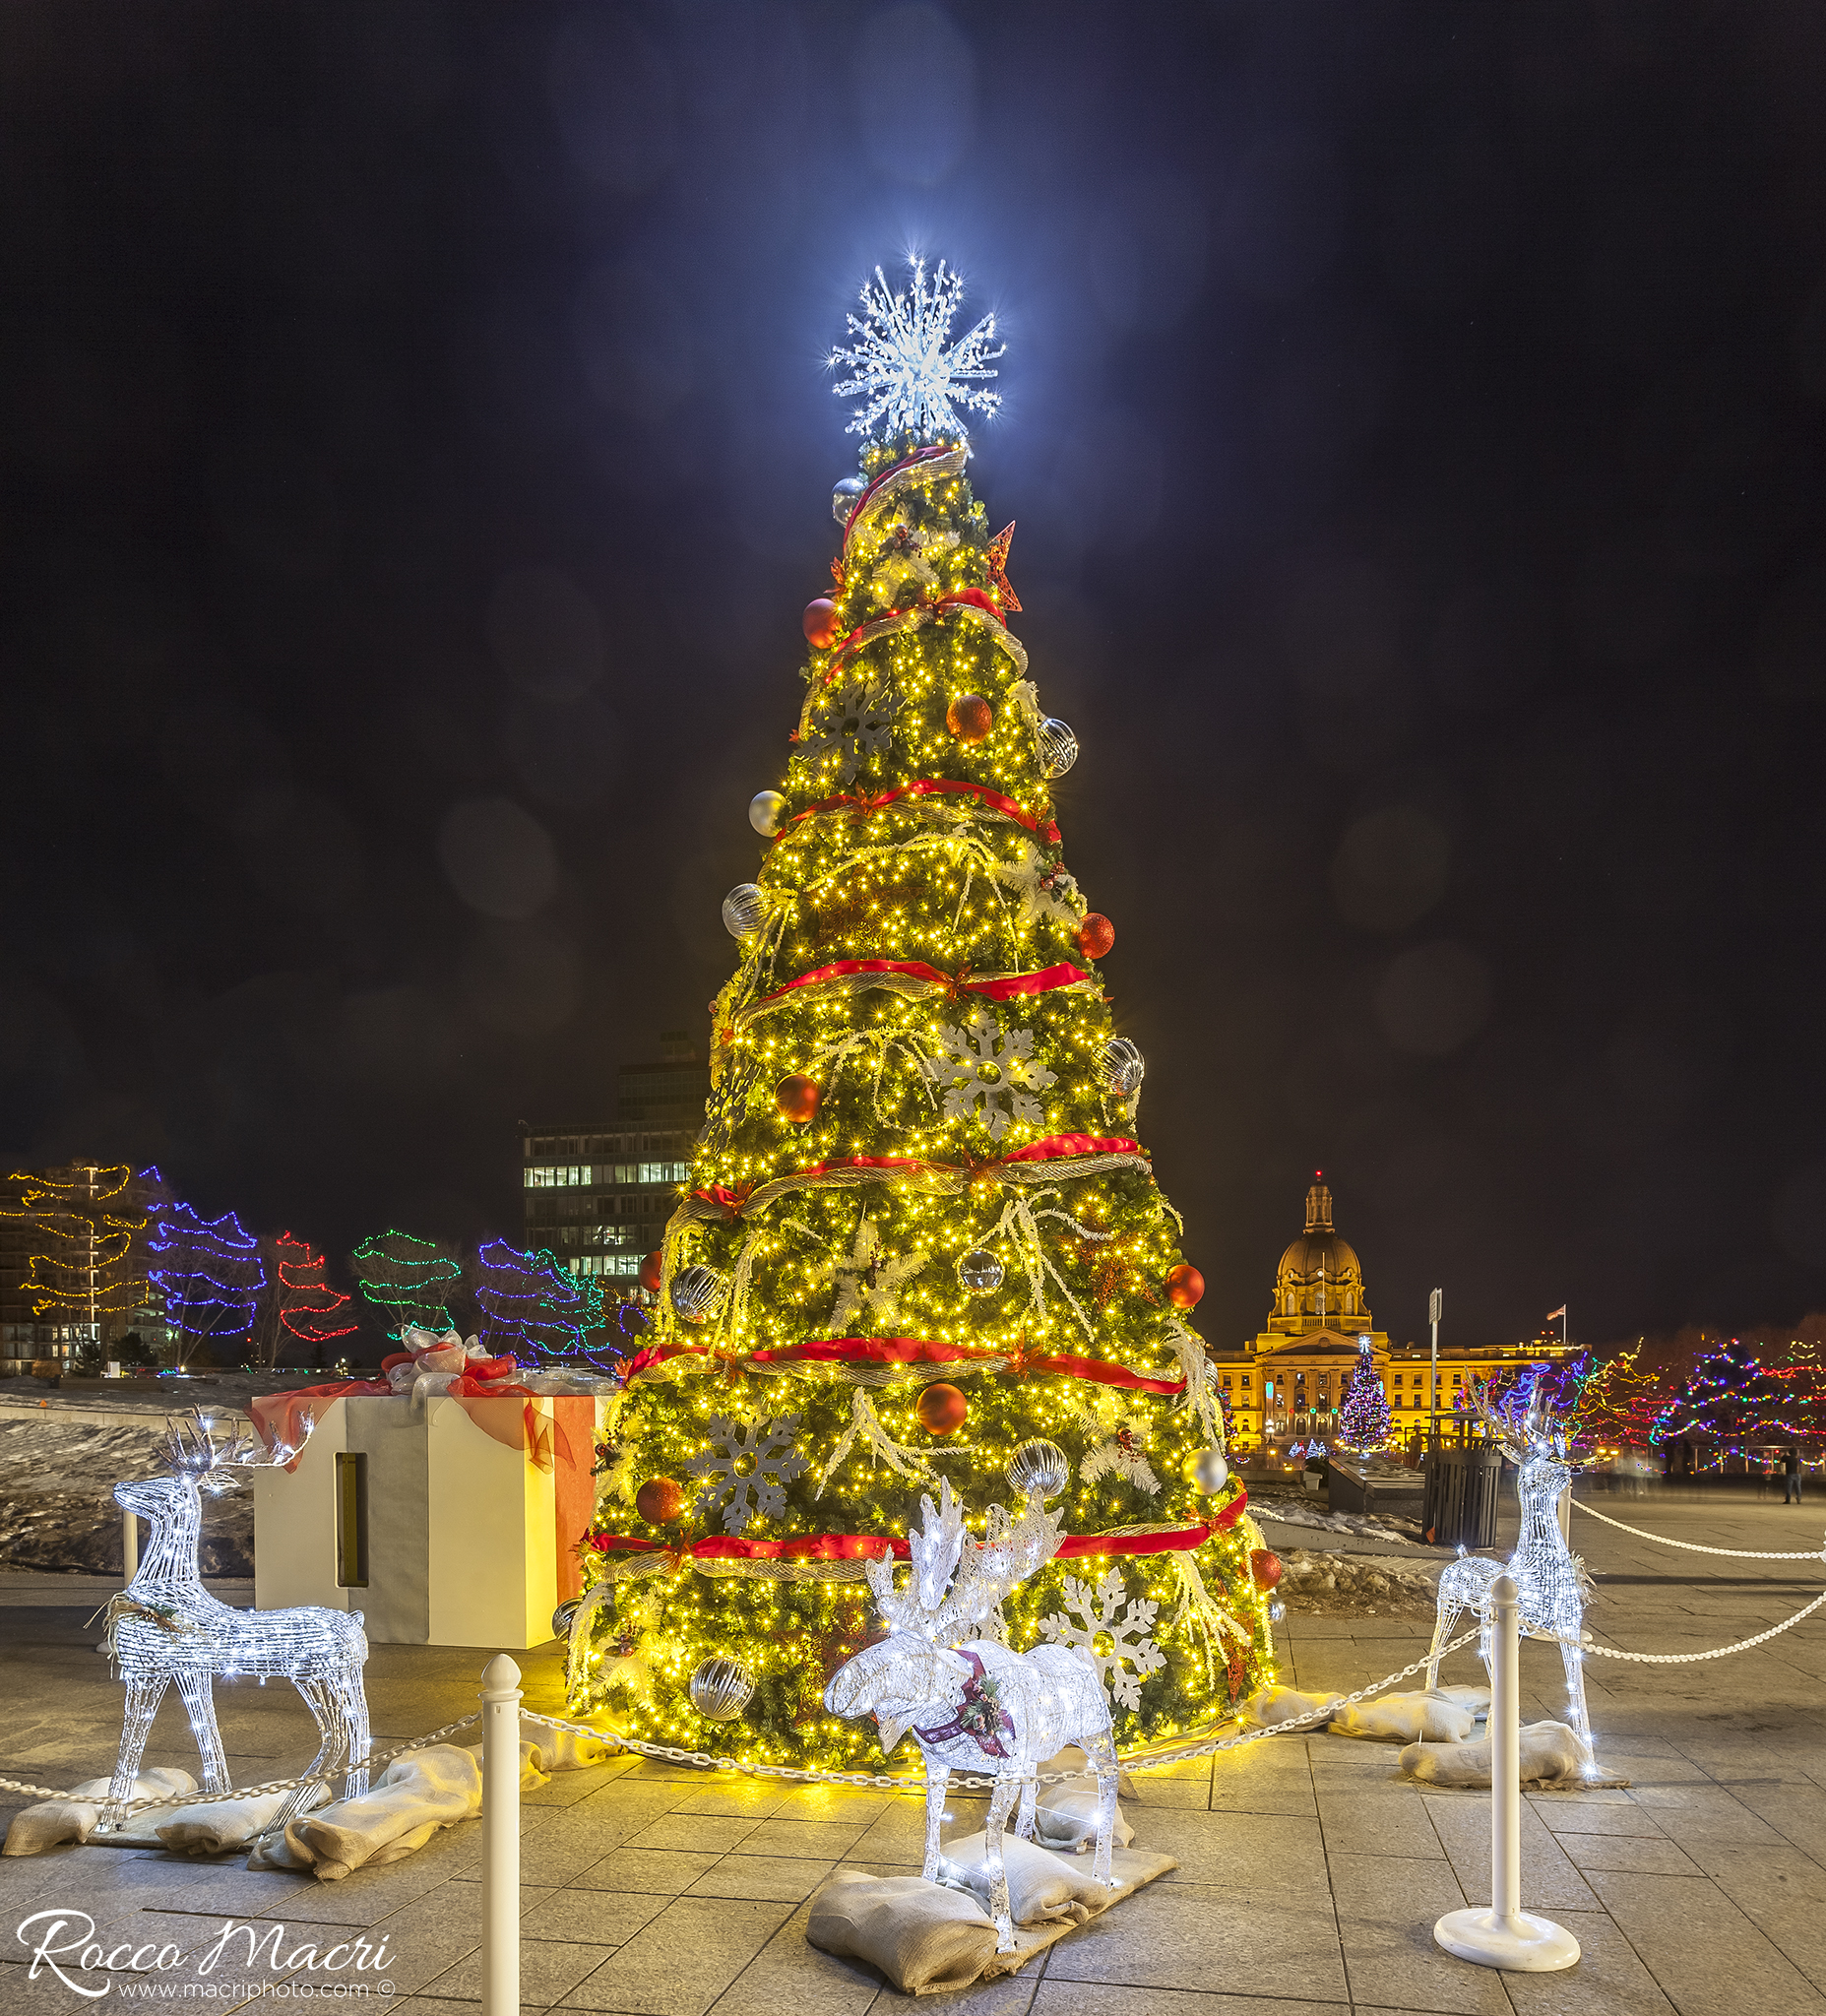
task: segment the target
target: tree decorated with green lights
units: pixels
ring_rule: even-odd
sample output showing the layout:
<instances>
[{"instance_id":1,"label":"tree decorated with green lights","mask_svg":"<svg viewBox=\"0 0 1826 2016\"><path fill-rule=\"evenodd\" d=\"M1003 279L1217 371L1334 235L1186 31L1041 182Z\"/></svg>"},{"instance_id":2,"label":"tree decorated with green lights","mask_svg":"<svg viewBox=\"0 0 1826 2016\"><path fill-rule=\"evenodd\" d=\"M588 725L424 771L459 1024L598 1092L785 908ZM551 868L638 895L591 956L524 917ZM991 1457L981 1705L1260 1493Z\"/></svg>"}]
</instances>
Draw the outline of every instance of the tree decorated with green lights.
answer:
<instances>
[{"instance_id":1,"label":"tree decorated with green lights","mask_svg":"<svg viewBox=\"0 0 1826 2016\"><path fill-rule=\"evenodd\" d=\"M349 1265L364 1298L380 1312L388 1325L387 1336L397 1341L405 1327L415 1326L441 1335L455 1327L447 1299L462 1285L464 1268L453 1250L442 1242L425 1240L397 1228L369 1236L349 1254Z\"/></svg>"},{"instance_id":2,"label":"tree decorated with green lights","mask_svg":"<svg viewBox=\"0 0 1826 2016\"><path fill-rule=\"evenodd\" d=\"M958 277L917 264L905 294L876 274L836 363L864 440L859 472L837 486L834 589L806 608L805 689L782 778L749 811L769 845L756 880L731 891L723 908L740 962L713 1004L708 1119L676 1212L645 1277L660 1302L614 1413L586 1570L592 1586L573 1631L573 1699L639 1734L759 1760L854 1768L880 1759L875 1727L833 1718L821 1701L829 1675L875 1631L864 1559L905 1545L920 1497L948 1479L975 1532L1024 1492L1057 1499L1067 1538L1057 1556L1008 1597L994 1625L1018 1651L1048 1641L1080 1646L1098 1668L1125 1744L1209 1725L1273 1674L1263 1544L1226 1460L1222 1403L1189 1314L1204 1290L1136 1128L1144 1061L1119 1029L1099 967L1116 935L1066 869L1051 788L1078 756L1071 729L1046 716L1011 617L1007 531L994 536L969 481L965 411L993 411L993 318L952 343Z\"/></svg>"}]
</instances>

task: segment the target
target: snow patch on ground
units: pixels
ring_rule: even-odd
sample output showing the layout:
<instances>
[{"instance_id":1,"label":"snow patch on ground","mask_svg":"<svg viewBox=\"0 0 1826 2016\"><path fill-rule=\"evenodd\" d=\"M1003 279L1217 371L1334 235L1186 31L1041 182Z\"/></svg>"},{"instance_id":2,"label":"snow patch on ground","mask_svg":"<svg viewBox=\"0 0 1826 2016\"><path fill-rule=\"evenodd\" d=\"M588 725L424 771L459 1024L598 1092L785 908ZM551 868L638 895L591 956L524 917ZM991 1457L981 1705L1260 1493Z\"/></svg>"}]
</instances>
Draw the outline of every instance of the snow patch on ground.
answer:
<instances>
[{"instance_id":1,"label":"snow patch on ground","mask_svg":"<svg viewBox=\"0 0 1826 2016\"><path fill-rule=\"evenodd\" d=\"M1423 1539L1420 1522L1392 1514L1357 1514L1322 1510L1316 1505L1290 1498L1252 1499L1248 1511L1262 1524L1280 1524L1377 1539L1401 1544L1419 1544Z\"/></svg>"},{"instance_id":2,"label":"snow patch on ground","mask_svg":"<svg viewBox=\"0 0 1826 2016\"><path fill-rule=\"evenodd\" d=\"M163 1416L151 1416L144 1427L81 1423L72 1414L48 1411L39 1418L0 1418L0 1566L39 1571L119 1574L123 1566L122 1514L111 1495L115 1481L159 1475ZM242 1490L204 1500L200 1565L204 1576L244 1578L253 1575L253 1510L251 1490ZM150 1540L150 1529L141 1522L142 1551Z\"/></svg>"}]
</instances>

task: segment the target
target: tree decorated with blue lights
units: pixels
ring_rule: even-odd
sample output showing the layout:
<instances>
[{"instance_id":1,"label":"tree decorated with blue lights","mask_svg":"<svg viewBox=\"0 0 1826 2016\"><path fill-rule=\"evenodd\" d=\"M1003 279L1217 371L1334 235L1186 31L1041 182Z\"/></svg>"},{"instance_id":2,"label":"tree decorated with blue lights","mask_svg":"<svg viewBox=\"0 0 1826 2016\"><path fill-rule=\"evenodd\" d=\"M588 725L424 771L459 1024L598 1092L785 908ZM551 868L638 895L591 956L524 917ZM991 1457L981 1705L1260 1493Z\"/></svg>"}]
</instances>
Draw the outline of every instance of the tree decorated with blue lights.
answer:
<instances>
[{"instance_id":1,"label":"tree decorated with blue lights","mask_svg":"<svg viewBox=\"0 0 1826 2016\"><path fill-rule=\"evenodd\" d=\"M596 1278L572 1274L548 1250L523 1251L498 1238L484 1243L475 1254L473 1292L481 1323L480 1340L494 1356L511 1353L523 1366L580 1357L603 1322L601 1287Z\"/></svg>"},{"instance_id":2,"label":"tree decorated with blue lights","mask_svg":"<svg viewBox=\"0 0 1826 2016\"><path fill-rule=\"evenodd\" d=\"M259 1238L247 1232L232 1211L213 1221L204 1219L187 1203L175 1202L157 1211L153 1219L151 1283L161 1292L166 1325L179 1334L178 1360L180 1368L199 1348L207 1346L212 1356L240 1354L260 1312L268 1285L268 1273Z\"/></svg>"},{"instance_id":3,"label":"tree decorated with blue lights","mask_svg":"<svg viewBox=\"0 0 1826 2016\"><path fill-rule=\"evenodd\" d=\"M1006 571L1013 525L995 535L970 481L967 417L996 412L994 316L953 340L963 282L916 259L904 291L875 271L830 362L862 453L832 498L842 535L830 590L806 606L804 690L778 786L757 794L748 816L768 845L756 876L724 901L738 965L711 1008L712 1091L701 1140L649 1280L659 1296L607 1443L586 1605L573 1628L573 1697L642 1735L763 1761L857 1767L880 1759L876 1731L824 1708L826 1679L874 1629L862 1561L904 1545L921 1499L948 1479L974 1534L1026 1493L1056 1500L1067 1536L1059 1554L1006 1599L998 1621L1014 1648L1074 1644L1096 1665L1125 1743L1209 1725L1272 1675L1264 1543L1226 1461L1222 1403L1189 1314L1204 1290L1136 1130L1144 1059L1117 1024L1099 965L1116 938L1065 866L1052 788L1078 758L1077 738L1041 709Z\"/></svg>"}]
</instances>

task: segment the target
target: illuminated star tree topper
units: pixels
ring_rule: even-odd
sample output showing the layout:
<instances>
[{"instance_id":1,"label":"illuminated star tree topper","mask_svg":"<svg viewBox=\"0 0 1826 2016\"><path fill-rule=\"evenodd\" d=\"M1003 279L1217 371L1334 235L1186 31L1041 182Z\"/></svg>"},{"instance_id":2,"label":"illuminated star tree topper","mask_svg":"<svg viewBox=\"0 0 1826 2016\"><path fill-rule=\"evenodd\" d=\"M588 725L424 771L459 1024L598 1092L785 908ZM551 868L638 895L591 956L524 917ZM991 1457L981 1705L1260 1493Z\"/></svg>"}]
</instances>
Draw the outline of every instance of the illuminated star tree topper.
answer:
<instances>
[{"instance_id":1,"label":"illuminated star tree topper","mask_svg":"<svg viewBox=\"0 0 1826 2016\"><path fill-rule=\"evenodd\" d=\"M986 365L1004 352L1006 345L994 346L996 319L990 312L953 346L947 341L964 289L963 278L940 261L929 281L922 256L910 255L913 281L905 294L892 291L880 267L860 290L861 315L847 315L848 330L859 340L852 346L833 348L829 367L848 366L851 374L833 387L837 396L860 401L846 431L869 435L881 421L880 438L888 441L908 433L925 440L969 438L957 409L988 414L999 410L1000 395L981 386L1000 374Z\"/></svg>"}]
</instances>

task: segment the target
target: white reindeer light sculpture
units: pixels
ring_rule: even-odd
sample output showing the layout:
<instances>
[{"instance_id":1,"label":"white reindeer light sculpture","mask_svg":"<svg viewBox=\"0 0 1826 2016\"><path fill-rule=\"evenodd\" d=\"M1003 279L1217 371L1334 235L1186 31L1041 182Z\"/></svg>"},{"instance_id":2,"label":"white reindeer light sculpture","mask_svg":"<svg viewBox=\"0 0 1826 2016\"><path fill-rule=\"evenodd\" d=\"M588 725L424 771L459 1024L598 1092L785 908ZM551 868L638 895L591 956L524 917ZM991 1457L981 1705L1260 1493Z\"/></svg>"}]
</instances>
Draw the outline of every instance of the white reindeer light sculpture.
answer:
<instances>
[{"instance_id":1,"label":"white reindeer light sculpture","mask_svg":"<svg viewBox=\"0 0 1826 2016\"><path fill-rule=\"evenodd\" d=\"M871 1560L865 1569L890 1636L848 1661L830 1680L823 1699L830 1712L850 1719L873 1713L887 1754L911 1729L924 1756L926 1776L925 1880L941 1881L940 1830L949 1776L955 1767L993 1774L986 1827L986 1857L998 1953L1015 1950L1001 1839L1019 1793L1018 1835L1033 1837L1039 1763L1069 1744L1081 1745L1097 1772L1100 1796L1093 1878L1109 1885L1118 1774L1109 1710L1096 1665L1077 1650L1048 1644L1022 1655L989 1638L957 1641L989 1618L1005 1596L1051 1557L1063 1538L1057 1519L1031 1497L1018 1521L995 1505L982 1543L970 1543L948 1480L941 1480L939 1507L922 1497L923 1530L909 1536L914 1575L905 1593L895 1590L893 1560Z\"/></svg>"},{"instance_id":2,"label":"white reindeer light sculpture","mask_svg":"<svg viewBox=\"0 0 1826 2016\"><path fill-rule=\"evenodd\" d=\"M108 1646L127 1686L123 1733L102 1827L117 1827L134 1783L156 1711L168 1685L175 1680L199 1745L205 1792L224 1792L230 1786L213 1700L214 1675L283 1676L295 1685L322 1732L321 1746L306 1775L344 1773L344 1796L355 1796L367 1789L368 1715L362 1672L368 1650L361 1613L311 1606L268 1611L234 1609L205 1591L197 1565L202 1491L215 1495L236 1487L235 1471L285 1464L297 1453L281 1445L268 1455L248 1428L219 1443L201 1413L166 1424L165 1449L171 1475L116 1484L116 1502L153 1523L153 1536L134 1580L106 1608ZM303 1785L288 1795L267 1831L282 1829L315 1788Z\"/></svg>"},{"instance_id":3,"label":"white reindeer light sculpture","mask_svg":"<svg viewBox=\"0 0 1826 2016\"><path fill-rule=\"evenodd\" d=\"M1518 1469L1517 1489L1522 1513L1518 1546L1506 1564L1463 1553L1443 1571L1438 1585L1436 1620L1426 1676L1428 1688L1436 1687L1440 1656L1462 1611L1470 1607L1480 1620L1480 1654L1494 1685L1491 1664L1492 1585L1506 1571L1517 1585L1519 1628L1527 1635L1558 1639L1565 1672L1571 1720L1591 1768L1594 1752L1583 1680L1582 1618L1592 1588L1582 1560L1571 1553L1557 1519L1557 1503L1572 1479L1569 1425L1553 1414L1539 1383L1521 1415L1490 1406L1485 1385L1473 1380L1473 1406Z\"/></svg>"}]
</instances>

